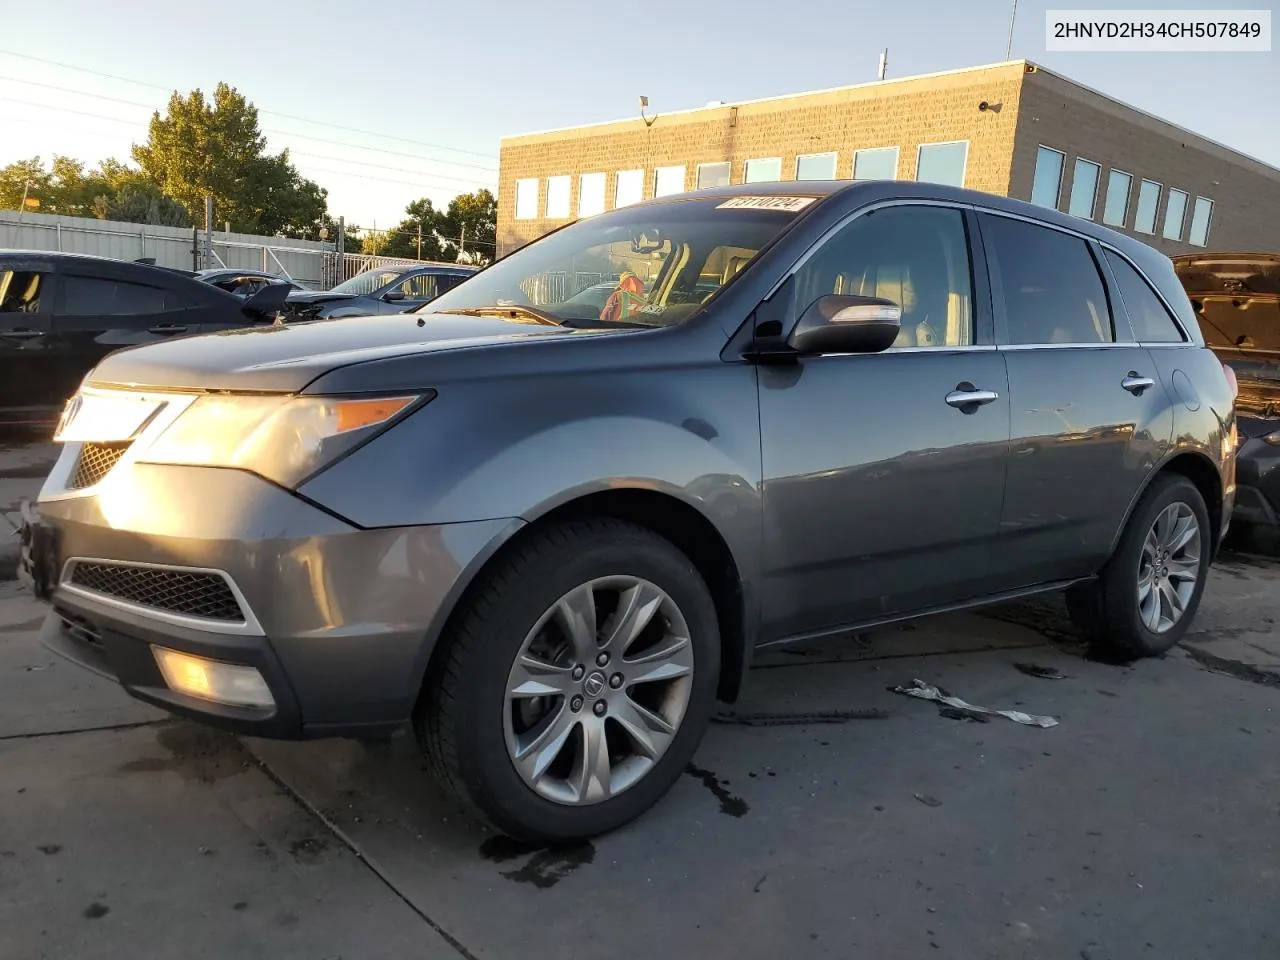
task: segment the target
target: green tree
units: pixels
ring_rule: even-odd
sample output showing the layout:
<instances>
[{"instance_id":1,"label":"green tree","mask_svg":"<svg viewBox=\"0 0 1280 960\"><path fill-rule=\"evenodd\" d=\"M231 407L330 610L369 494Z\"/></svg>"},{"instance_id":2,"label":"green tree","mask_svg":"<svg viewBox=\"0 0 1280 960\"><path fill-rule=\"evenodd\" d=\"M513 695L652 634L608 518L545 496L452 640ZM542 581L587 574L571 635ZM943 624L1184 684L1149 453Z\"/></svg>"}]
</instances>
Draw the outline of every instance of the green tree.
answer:
<instances>
[{"instance_id":1,"label":"green tree","mask_svg":"<svg viewBox=\"0 0 1280 960\"><path fill-rule=\"evenodd\" d=\"M231 86L219 82L210 103L199 88L186 96L173 92L164 117L157 111L150 122L148 142L133 147L133 158L145 175L185 208L194 222L203 223L205 196L213 196L215 221L228 222L236 232L272 234L309 238L317 238L327 207L327 192L302 176L291 164L287 150L274 155L267 152L266 140L260 129L257 108Z\"/></svg>"},{"instance_id":2,"label":"green tree","mask_svg":"<svg viewBox=\"0 0 1280 960\"><path fill-rule=\"evenodd\" d=\"M144 182L126 183L110 195L102 195L97 198L95 209L101 219L151 225L189 227L191 222L186 210L180 203L164 195L156 185Z\"/></svg>"},{"instance_id":3,"label":"green tree","mask_svg":"<svg viewBox=\"0 0 1280 960\"><path fill-rule=\"evenodd\" d=\"M439 230L445 237L456 258L460 241L467 257L491 261L495 253L497 207L496 198L487 188L472 193L458 195L451 201L438 226Z\"/></svg>"},{"instance_id":4,"label":"green tree","mask_svg":"<svg viewBox=\"0 0 1280 960\"><path fill-rule=\"evenodd\" d=\"M407 205L405 209L406 217L396 226L380 235L372 235L366 239L364 252L390 257L411 259L438 260L446 258L445 246L440 237L439 230L444 214L436 209L429 198L421 198Z\"/></svg>"},{"instance_id":5,"label":"green tree","mask_svg":"<svg viewBox=\"0 0 1280 960\"><path fill-rule=\"evenodd\" d=\"M41 208L45 208L50 200L51 175L46 171L39 156L11 163L0 169L0 209L11 210L18 210L22 208L24 195L39 202Z\"/></svg>"}]
</instances>

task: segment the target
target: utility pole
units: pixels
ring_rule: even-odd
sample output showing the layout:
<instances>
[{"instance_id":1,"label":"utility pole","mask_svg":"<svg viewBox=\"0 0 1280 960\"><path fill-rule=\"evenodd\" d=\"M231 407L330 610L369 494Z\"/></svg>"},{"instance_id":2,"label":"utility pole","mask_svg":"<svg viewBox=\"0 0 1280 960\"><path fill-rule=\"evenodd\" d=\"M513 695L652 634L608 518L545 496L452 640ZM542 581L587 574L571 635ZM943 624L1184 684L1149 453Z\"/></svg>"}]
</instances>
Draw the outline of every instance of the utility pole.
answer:
<instances>
[{"instance_id":1,"label":"utility pole","mask_svg":"<svg viewBox=\"0 0 1280 960\"><path fill-rule=\"evenodd\" d=\"M417 225L417 259L422 260L422 225L420 220Z\"/></svg>"},{"instance_id":2,"label":"utility pole","mask_svg":"<svg viewBox=\"0 0 1280 960\"><path fill-rule=\"evenodd\" d=\"M213 264L213 239L212 235L213 229L214 203L211 195L207 195L205 199L205 215L204 264L206 268L211 268Z\"/></svg>"},{"instance_id":3,"label":"utility pole","mask_svg":"<svg viewBox=\"0 0 1280 960\"><path fill-rule=\"evenodd\" d=\"M459 244L459 261L465 261L465 222L461 224L461 234Z\"/></svg>"},{"instance_id":4,"label":"utility pole","mask_svg":"<svg viewBox=\"0 0 1280 960\"><path fill-rule=\"evenodd\" d=\"M19 209L18 220L21 221L26 209L30 183L27 179L24 183L24 189L21 203Z\"/></svg>"},{"instance_id":5,"label":"utility pole","mask_svg":"<svg viewBox=\"0 0 1280 960\"><path fill-rule=\"evenodd\" d=\"M340 216L338 220L338 228L336 245L337 261L337 282L340 283L345 279L345 266L344 262L345 254L345 218Z\"/></svg>"}]
</instances>

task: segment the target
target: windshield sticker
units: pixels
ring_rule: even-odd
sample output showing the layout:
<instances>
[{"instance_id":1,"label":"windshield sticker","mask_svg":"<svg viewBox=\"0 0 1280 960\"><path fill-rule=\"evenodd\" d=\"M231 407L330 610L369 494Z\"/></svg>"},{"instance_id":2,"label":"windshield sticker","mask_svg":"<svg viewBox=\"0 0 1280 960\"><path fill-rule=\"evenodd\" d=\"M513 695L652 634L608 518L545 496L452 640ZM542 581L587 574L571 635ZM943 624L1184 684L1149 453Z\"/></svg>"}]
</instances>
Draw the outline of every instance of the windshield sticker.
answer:
<instances>
[{"instance_id":1,"label":"windshield sticker","mask_svg":"<svg viewBox=\"0 0 1280 960\"><path fill-rule=\"evenodd\" d=\"M815 201L815 197L767 196L742 196L736 197L718 205L715 209L739 209L743 208L758 209L769 209L787 212L796 212L803 209Z\"/></svg>"}]
</instances>

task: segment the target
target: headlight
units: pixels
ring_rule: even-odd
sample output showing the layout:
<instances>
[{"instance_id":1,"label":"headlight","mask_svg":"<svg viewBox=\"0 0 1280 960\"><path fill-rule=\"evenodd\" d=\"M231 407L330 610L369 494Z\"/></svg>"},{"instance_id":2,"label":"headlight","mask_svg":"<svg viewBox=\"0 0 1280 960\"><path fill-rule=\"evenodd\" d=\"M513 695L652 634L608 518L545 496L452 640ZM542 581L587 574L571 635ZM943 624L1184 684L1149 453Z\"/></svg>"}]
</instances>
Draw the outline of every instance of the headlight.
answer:
<instances>
[{"instance_id":1,"label":"headlight","mask_svg":"<svg viewBox=\"0 0 1280 960\"><path fill-rule=\"evenodd\" d=\"M382 431L407 412L435 396L433 392L426 395L369 398L216 396L201 397L177 418L137 460L147 462L241 468L258 474L291 489L342 455Z\"/></svg>"}]
</instances>

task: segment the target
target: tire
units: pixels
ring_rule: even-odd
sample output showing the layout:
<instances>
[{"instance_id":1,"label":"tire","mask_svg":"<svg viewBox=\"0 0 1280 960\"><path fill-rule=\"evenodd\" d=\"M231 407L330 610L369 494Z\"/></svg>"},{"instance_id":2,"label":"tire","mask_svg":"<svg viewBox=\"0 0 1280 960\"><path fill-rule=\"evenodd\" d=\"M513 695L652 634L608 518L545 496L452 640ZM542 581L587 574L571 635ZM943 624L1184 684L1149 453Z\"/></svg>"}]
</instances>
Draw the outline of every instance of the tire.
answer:
<instances>
[{"instance_id":1,"label":"tire","mask_svg":"<svg viewBox=\"0 0 1280 960\"><path fill-rule=\"evenodd\" d=\"M447 634L429 673L416 724L420 743L437 776L462 802L507 835L529 843L553 843L585 839L614 829L640 816L670 789L693 755L709 722L718 680L720 641L715 605L698 570L677 547L643 527L610 519L583 519L539 531L504 557L472 594ZM624 620L618 610L653 611L648 624L627 647L624 626L646 619ZM600 757L588 744L605 743L607 773L584 777L587 756ZM586 621L563 611L596 609L598 630L570 628ZM589 662L589 649L612 657L605 667ZM529 695L546 687L556 691L543 696ZM650 661L637 663L641 649Z\"/></svg>"},{"instance_id":2,"label":"tire","mask_svg":"<svg viewBox=\"0 0 1280 960\"><path fill-rule=\"evenodd\" d=\"M1067 593L1068 612L1098 653L1129 659L1158 656L1175 646L1187 632L1201 600L1212 554L1211 527L1203 497L1192 482L1176 474L1163 474L1155 478L1136 505L1114 553L1094 581L1072 587ZM1169 552L1163 544L1153 551L1151 537L1160 542L1160 532L1155 529L1157 522L1175 524L1162 529L1175 534L1173 543L1192 531L1190 544ZM1171 571L1169 581L1182 606L1175 619L1166 592L1160 608L1152 608L1152 599L1161 599L1160 569ZM1155 573L1155 597L1140 603L1140 576ZM1164 552L1174 554L1170 563L1159 559Z\"/></svg>"}]
</instances>

